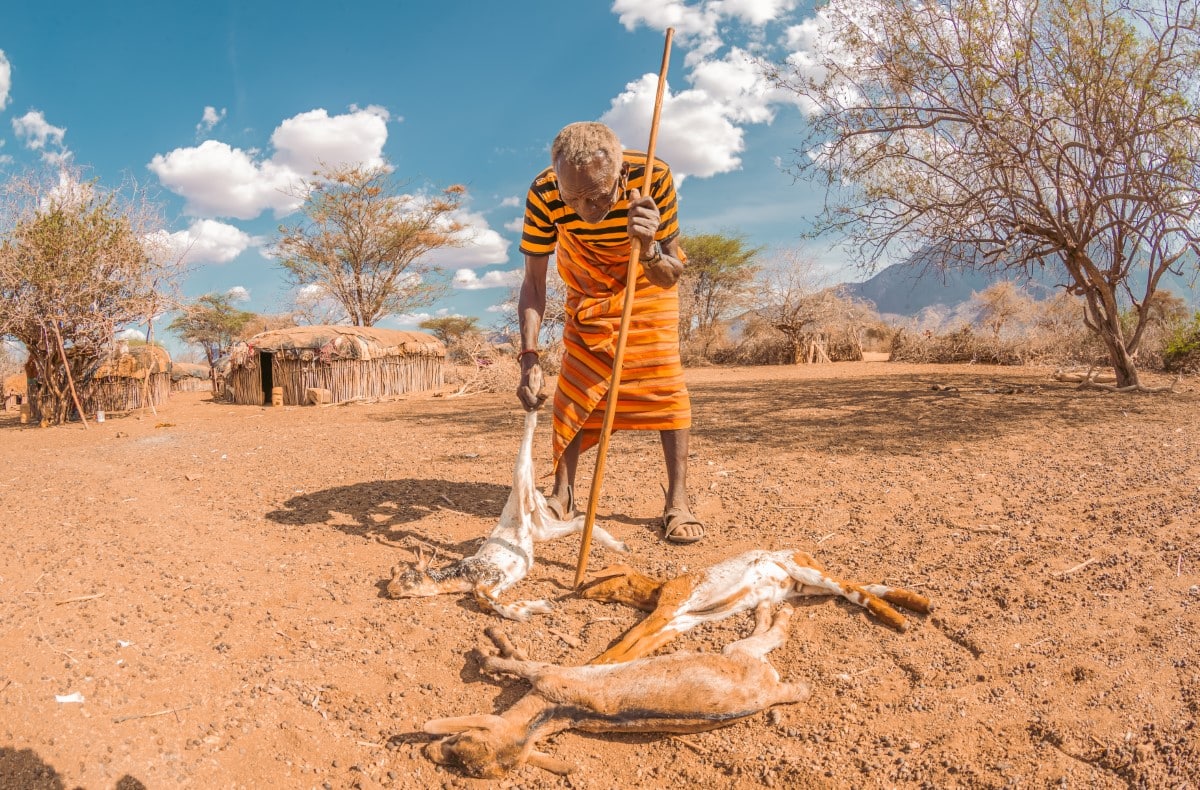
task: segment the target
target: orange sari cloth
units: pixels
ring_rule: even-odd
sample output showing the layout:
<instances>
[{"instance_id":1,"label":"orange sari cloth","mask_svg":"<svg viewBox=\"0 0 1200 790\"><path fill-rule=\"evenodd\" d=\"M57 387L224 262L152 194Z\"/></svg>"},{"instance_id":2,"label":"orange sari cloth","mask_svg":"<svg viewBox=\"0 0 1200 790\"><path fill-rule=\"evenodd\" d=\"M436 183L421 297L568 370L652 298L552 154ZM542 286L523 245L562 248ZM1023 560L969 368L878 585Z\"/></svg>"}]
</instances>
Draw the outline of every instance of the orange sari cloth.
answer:
<instances>
[{"instance_id":1,"label":"orange sari cloth","mask_svg":"<svg viewBox=\"0 0 1200 790\"><path fill-rule=\"evenodd\" d=\"M555 465L576 433L583 433L581 451L598 443L607 402L625 292L624 284L631 248L630 242L604 247L583 243L572 233L559 233L556 254L558 270L568 288L564 342L566 350L554 398L553 419L553 452ZM691 427L690 401L679 355L677 288L664 289L648 282L639 264L613 429L672 430Z\"/></svg>"}]
</instances>

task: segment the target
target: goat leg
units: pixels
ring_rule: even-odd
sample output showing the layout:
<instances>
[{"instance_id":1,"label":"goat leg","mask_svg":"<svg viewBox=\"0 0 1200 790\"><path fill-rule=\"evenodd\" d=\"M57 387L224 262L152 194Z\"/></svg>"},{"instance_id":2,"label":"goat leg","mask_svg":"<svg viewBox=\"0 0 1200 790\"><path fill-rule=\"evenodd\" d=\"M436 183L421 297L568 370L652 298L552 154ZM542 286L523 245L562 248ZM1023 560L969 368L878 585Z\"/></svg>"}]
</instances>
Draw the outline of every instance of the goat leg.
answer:
<instances>
[{"instance_id":1,"label":"goat leg","mask_svg":"<svg viewBox=\"0 0 1200 790\"><path fill-rule=\"evenodd\" d=\"M881 584L865 584L862 588L884 600L890 603L915 612L926 614L930 613L933 607L929 599L915 592L906 589L886 586Z\"/></svg>"},{"instance_id":2,"label":"goat leg","mask_svg":"<svg viewBox=\"0 0 1200 790\"><path fill-rule=\"evenodd\" d=\"M505 658L511 658L519 660L528 660L527 654L513 643L502 629L497 626L489 626L484 631L485 635L490 639L500 652L501 656Z\"/></svg>"},{"instance_id":3,"label":"goat leg","mask_svg":"<svg viewBox=\"0 0 1200 790\"><path fill-rule=\"evenodd\" d=\"M624 604L645 611L653 611L657 606L661 589L664 583L640 573L627 566L618 566L612 570L620 570L619 575L607 575L584 586L579 593L580 597L591 600Z\"/></svg>"}]
</instances>

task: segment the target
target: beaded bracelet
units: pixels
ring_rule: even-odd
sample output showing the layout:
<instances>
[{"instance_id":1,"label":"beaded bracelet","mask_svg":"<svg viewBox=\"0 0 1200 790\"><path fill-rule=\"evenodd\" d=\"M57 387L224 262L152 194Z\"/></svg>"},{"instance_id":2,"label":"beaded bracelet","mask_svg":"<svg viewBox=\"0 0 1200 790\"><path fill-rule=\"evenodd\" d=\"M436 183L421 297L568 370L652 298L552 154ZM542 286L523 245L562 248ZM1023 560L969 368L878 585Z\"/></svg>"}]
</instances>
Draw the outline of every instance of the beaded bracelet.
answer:
<instances>
[{"instance_id":1,"label":"beaded bracelet","mask_svg":"<svg viewBox=\"0 0 1200 790\"><path fill-rule=\"evenodd\" d=\"M522 351L517 355L517 359L519 363L520 363L525 355L530 354L534 355L540 359L540 352L536 349L527 349Z\"/></svg>"}]
</instances>

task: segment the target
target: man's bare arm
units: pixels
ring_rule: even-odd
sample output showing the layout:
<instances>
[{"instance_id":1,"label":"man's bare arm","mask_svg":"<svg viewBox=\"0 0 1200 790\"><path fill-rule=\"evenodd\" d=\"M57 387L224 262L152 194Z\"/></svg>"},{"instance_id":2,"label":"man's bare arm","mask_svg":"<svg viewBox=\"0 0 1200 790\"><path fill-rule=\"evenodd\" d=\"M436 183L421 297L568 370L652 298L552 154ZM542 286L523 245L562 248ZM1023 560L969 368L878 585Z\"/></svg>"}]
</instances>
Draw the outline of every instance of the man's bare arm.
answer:
<instances>
[{"instance_id":1,"label":"man's bare arm","mask_svg":"<svg viewBox=\"0 0 1200 790\"><path fill-rule=\"evenodd\" d=\"M525 273L518 300L518 316L521 351L538 349L538 340L546 306L547 275L549 256L534 256L526 254L525 259ZM516 395L527 410L536 409L547 397L541 392L543 380L539 356L535 354L522 354L519 360L521 368L521 377Z\"/></svg>"}]
</instances>

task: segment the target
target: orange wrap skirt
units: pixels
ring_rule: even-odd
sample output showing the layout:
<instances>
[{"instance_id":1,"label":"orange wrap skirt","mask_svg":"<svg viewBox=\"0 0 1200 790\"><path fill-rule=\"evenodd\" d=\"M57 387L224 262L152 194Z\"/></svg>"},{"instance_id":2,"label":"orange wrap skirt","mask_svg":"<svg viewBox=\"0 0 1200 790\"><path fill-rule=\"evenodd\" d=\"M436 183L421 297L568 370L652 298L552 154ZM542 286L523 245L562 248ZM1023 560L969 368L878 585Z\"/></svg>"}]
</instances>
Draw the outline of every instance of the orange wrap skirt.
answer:
<instances>
[{"instance_id":1,"label":"orange wrap skirt","mask_svg":"<svg viewBox=\"0 0 1200 790\"><path fill-rule=\"evenodd\" d=\"M625 291L624 286L630 252L630 244L601 247L582 244L573 234L560 233L556 251L558 270L567 287L566 316L564 335L565 352L553 404L553 453L555 466L572 439L582 431L581 452L598 443L606 409ZM635 296L622 369L613 429L670 430L691 428L691 409L679 353L677 287L664 289L649 282L638 265Z\"/></svg>"}]
</instances>

